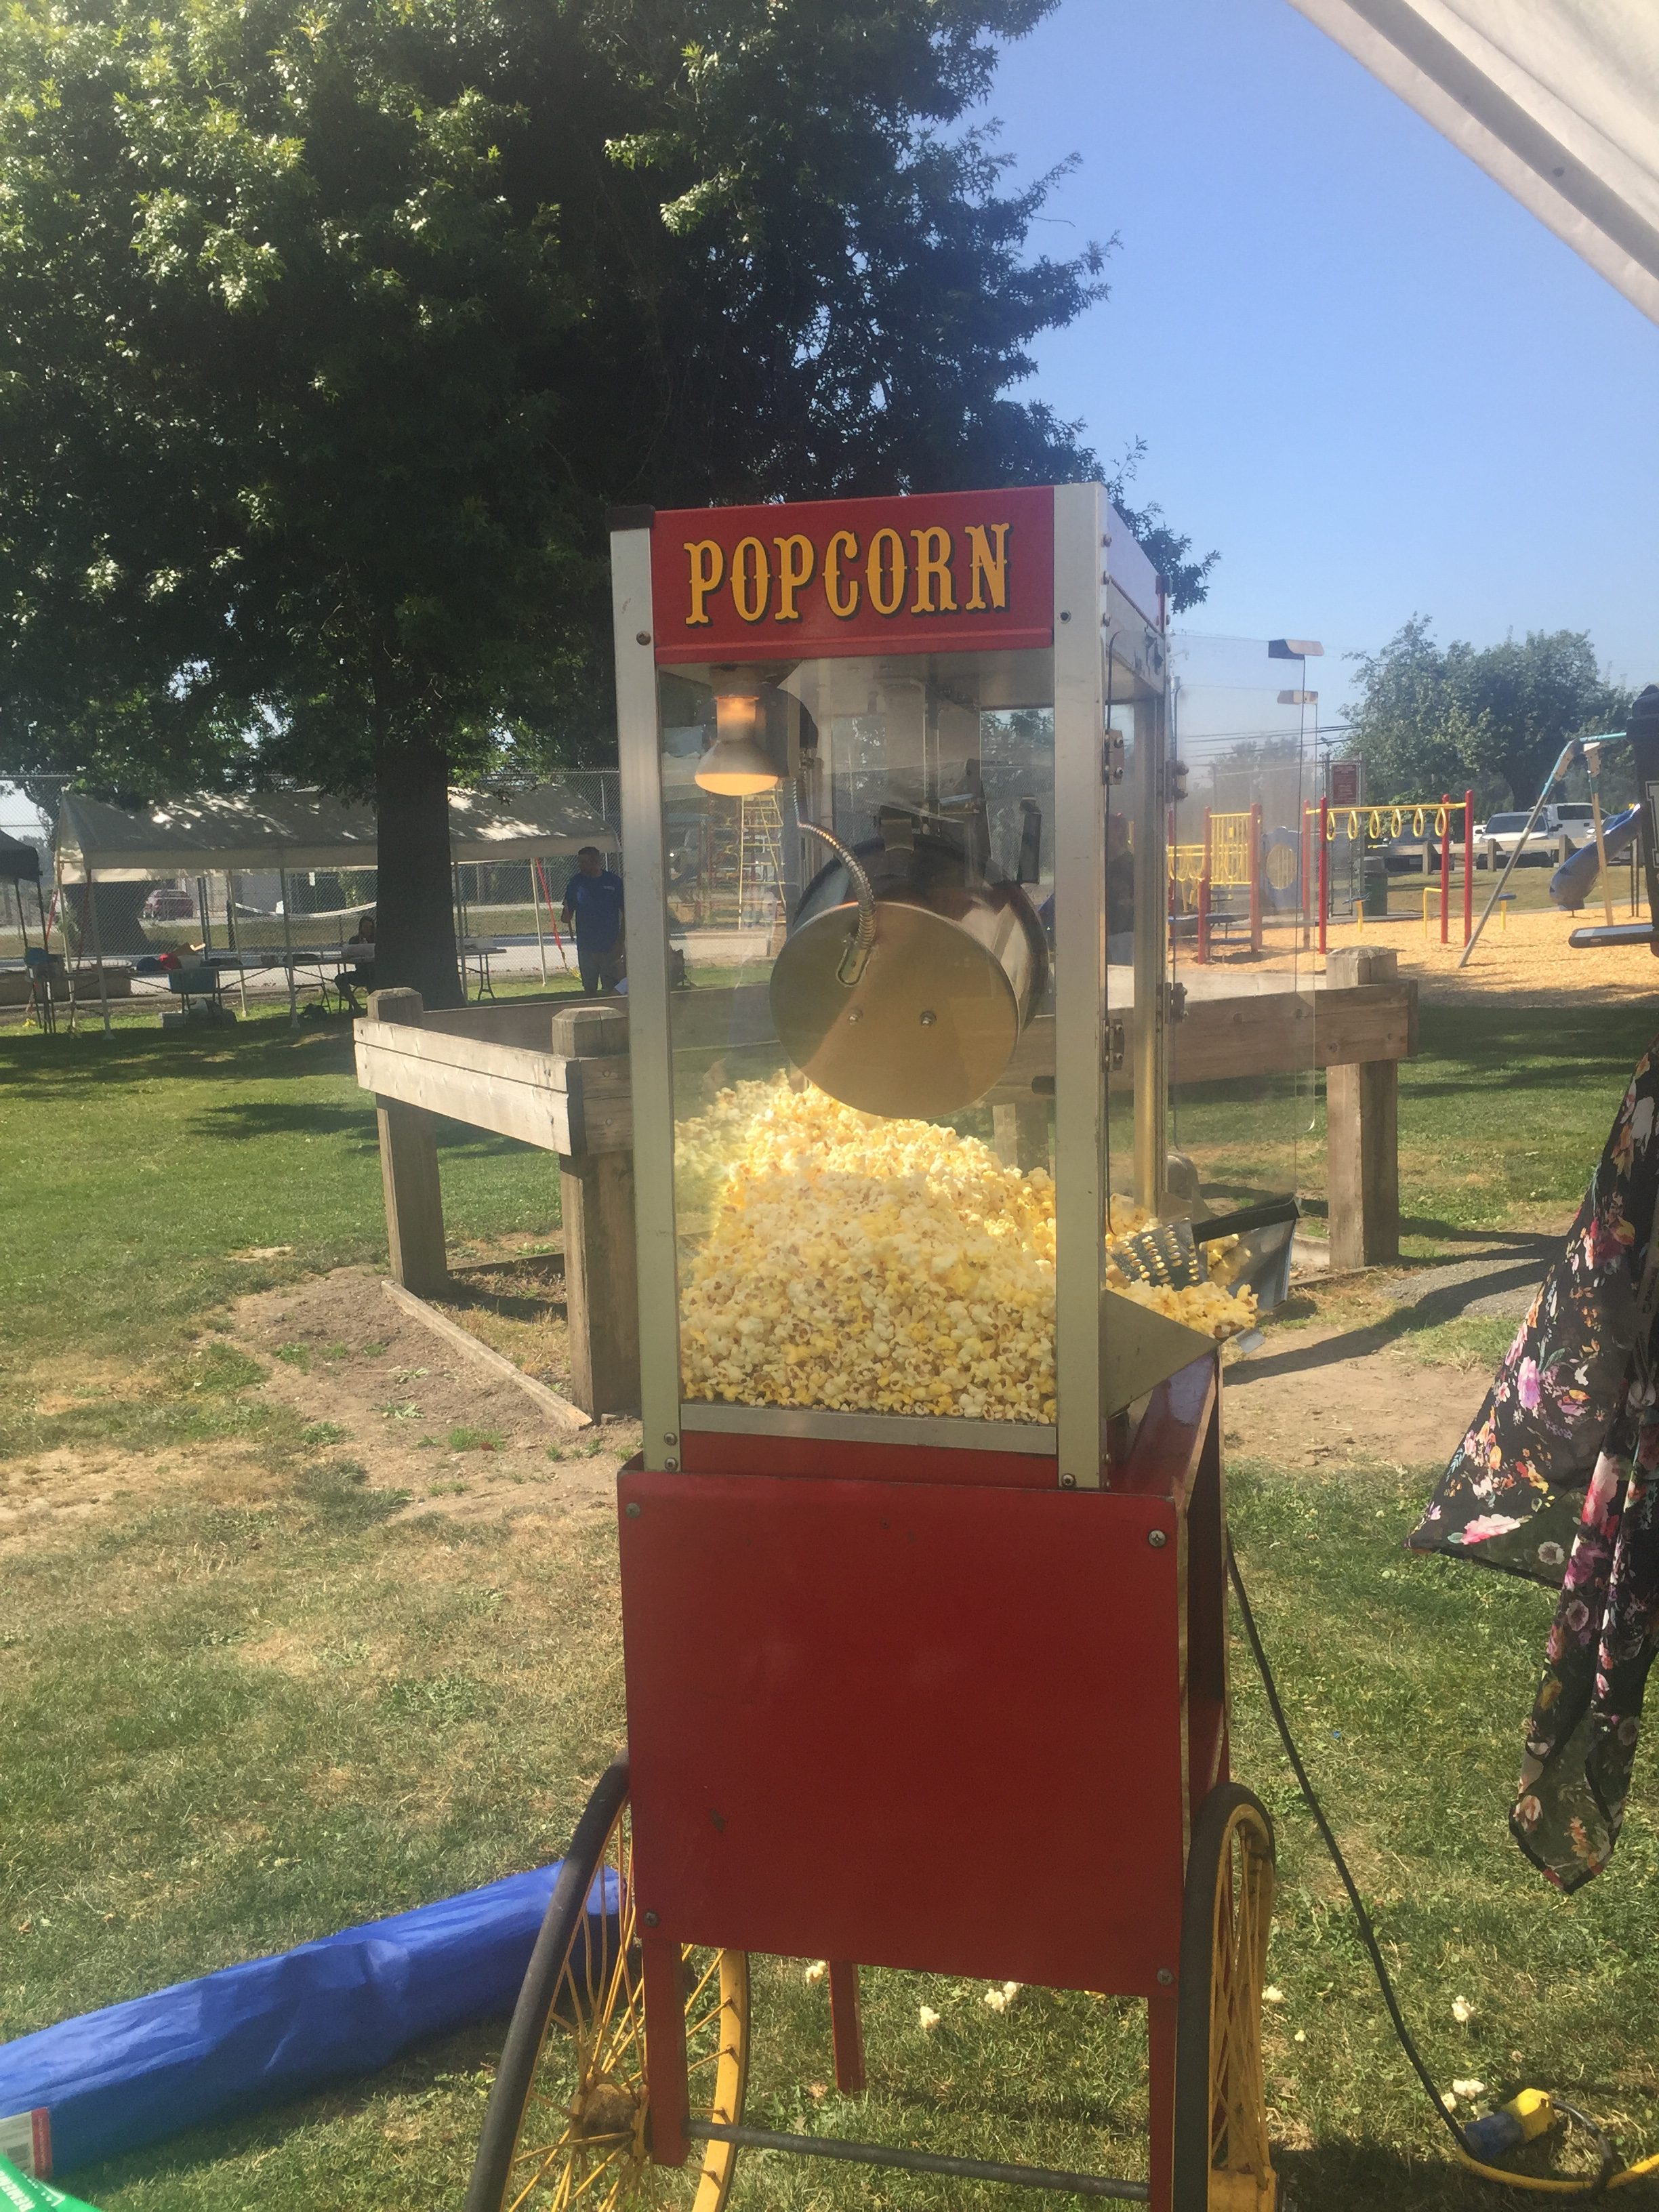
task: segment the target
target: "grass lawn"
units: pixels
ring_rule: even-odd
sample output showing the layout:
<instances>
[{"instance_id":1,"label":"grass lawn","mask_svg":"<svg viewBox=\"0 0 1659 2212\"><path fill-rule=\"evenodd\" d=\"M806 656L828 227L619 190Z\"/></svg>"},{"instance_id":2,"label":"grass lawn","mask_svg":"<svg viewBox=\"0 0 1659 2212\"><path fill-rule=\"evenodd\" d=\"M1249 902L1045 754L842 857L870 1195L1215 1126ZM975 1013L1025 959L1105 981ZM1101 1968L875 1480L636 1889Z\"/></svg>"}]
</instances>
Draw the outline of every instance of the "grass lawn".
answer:
<instances>
[{"instance_id":1,"label":"grass lawn","mask_svg":"<svg viewBox=\"0 0 1659 2212\"><path fill-rule=\"evenodd\" d=\"M609 1530L532 1511L498 1522L397 1518L398 1498L364 1484L328 1420L325 1376L312 1419L262 1399L260 1368L214 1331L235 1295L383 1249L374 1130L341 1034L290 1033L284 1012L202 1038L123 1026L112 1038L0 1040L0 1139L9 1166L6 1297L0 1304L0 1444L15 1465L115 1446L135 1470L92 1515L4 1552L0 1770L4 1775L0 2034L9 2034L554 1857L622 1728L620 1657ZM1597 2106L1632 2153L1657 2141L1646 2093L1659 2087L1659 1971L1650 1754L1613 1868L1572 1901L1560 1899L1520 1860L1504 1828L1517 1744L1551 1602L1546 1592L1398 1549L1431 1470L1397 1471L1386 1438L1338 1477L1232 1466L1238 1548L1295 1726L1396 1966L1403 1999L1440 2077L1613 2083ZM1135 2172L1145 2107L1139 2021L1133 2007L1026 1990L999 2017L973 1986L890 1974L867 1978L871 2093L850 2106L831 2088L825 1989L775 1961L757 1975L752 2120ZM1454 2168L1388 2029L1346 1910L1291 1786L1243 1646L1235 1649L1238 1770L1279 1820L1282 1887L1270 1966L1269 2088L1287 2209L1470 2208L1502 2200ZM1640 1012L1459 1008L1425 1011L1422 1057L1402 1073L1401 1143L1413 1252L1454 1257L1472 1237L1557 1219L1574 1204L1648 1027ZM70 2178L106 2212L408 2212L459 2201L500 2031L491 2027L418 2051L384 2076ZM958 2212L1051 2200L744 2154L734 2204L768 2212L885 2205ZM452 1237L544 1233L556 1217L552 1163L495 1139L454 1132L443 1160Z\"/></svg>"}]
</instances>

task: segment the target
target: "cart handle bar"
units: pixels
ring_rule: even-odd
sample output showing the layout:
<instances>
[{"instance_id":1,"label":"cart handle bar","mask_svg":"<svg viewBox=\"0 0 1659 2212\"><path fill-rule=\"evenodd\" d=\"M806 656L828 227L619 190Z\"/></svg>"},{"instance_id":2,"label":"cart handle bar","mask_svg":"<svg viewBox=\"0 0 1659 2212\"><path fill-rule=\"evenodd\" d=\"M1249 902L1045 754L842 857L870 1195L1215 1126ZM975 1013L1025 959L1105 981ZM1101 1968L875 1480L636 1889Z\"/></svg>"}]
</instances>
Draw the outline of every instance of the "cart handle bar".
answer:
<instances>
[{"instance_id":1,"label":"cart handle bar","mask_svg":"<svg viewBox=\"0 0 1659 2212\"><path fill-rule=\"evenodd\" d=\"M720 2142L744 2147L963 2179L1003 2183L1038 2190L1141 2203L1150 2203L1150 2185L1146 2182L1017 2164L1003 2164L835 2138L784 2133L744 2125L693 2120L685 2131L693 2139Z\"/></svg>"}]
</instances>

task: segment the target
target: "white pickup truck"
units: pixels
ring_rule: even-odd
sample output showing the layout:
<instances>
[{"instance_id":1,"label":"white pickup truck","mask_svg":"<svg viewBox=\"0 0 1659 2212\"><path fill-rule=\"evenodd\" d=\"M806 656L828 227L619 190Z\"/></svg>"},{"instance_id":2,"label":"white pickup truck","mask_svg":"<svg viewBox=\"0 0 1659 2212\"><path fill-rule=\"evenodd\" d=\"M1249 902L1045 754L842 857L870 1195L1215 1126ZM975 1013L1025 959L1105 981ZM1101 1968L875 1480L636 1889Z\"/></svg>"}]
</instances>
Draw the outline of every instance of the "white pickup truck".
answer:
<instances>
[{"instance_id":1,"label":"white pickup truck","mask_svg":"<svg viewBox=\"0 0 1659 2212\"><path fill-rule=\"evenodd\" d=\"M1593 810L1589 803L1565 802L1545 806L1528 841L1521 866L1535 860L1557 866L1594 837ZM1500 867L1520 843L1529 817L1527 811L1495 814L1474 826L1474 837L1477 864L1493 868Z\"/></svg>"}]
</instances>

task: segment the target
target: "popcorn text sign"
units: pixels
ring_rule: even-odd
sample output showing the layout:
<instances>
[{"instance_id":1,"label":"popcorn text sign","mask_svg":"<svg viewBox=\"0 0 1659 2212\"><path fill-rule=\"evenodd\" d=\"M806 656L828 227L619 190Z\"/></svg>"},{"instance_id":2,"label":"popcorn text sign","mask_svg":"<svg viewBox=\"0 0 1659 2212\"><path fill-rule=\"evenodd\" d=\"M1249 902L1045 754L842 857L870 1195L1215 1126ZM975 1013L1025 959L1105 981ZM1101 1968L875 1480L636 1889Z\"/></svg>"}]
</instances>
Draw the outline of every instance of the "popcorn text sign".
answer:
<instances>
[{"instance_id":1,"label":"popcorn text sign","mask_svg":"<svg viewBox=\"0 0 1659 2212\"><path fill-rule=\"evenodd\" d=\"M1053 635L1053 494L1047 487L972 493L658 512L651 529L655 651L662 663L751 661L861 654L1046 647Z\"/></svg>"}]
</instances>

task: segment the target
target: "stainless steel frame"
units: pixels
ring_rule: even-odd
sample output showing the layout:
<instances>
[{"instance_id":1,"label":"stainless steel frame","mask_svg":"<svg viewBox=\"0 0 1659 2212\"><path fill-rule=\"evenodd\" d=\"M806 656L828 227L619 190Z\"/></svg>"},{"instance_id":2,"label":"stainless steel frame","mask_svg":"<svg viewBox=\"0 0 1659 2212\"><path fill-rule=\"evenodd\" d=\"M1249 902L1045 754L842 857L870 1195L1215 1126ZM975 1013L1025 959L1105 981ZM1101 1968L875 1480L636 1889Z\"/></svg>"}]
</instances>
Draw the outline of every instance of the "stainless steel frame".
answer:
<instances>
[{"instance_id":1,"label":"stainless steel frame","mask_svg":"<svg viewBox=\"0 0 1659 2212\"><path fill-rule=\"evenodd\" d=\"M612 534L611 548L624 868L628 884L628 960L643 1457L647 1469L672 1472L679 1465L678 1340L665 865L661 787L659 718L650 556L649 520Z\"/></svg>"},{"instance_id":2,"label":"stainless steel frame","mask_svg":"<svg viewBox=\"0 0 1659 2212\"><path fill-rule=\"evenodd\" d=\"M1106 1107L1105 743L1101 633L1102 583L1106 548L1101 489L1097 484L1057 487L1054 493L1054 721L1055 1168L1056 1194L1055 1340L1058 1473L1062 1487L1096 1488L1101 1486L1103 1454L1100 1314L1103 1291Z\"/></svg>"},{"instance_id":3,"label":"stainless steel frame","mask_svg":"<svg viewBox=\"0 0 1659 2212\"><path fill-rule=\"evenodd\" d=\"M934 1446L1049 1456L1055 1451L1056 1434L1054 1425L927 1416L848 1413L811 1408L781 1408L738 1406L708 1401L690 1401L680 1407L683 1431L820 1438L872 1444Z\"/></svg>"}]
</instances>

